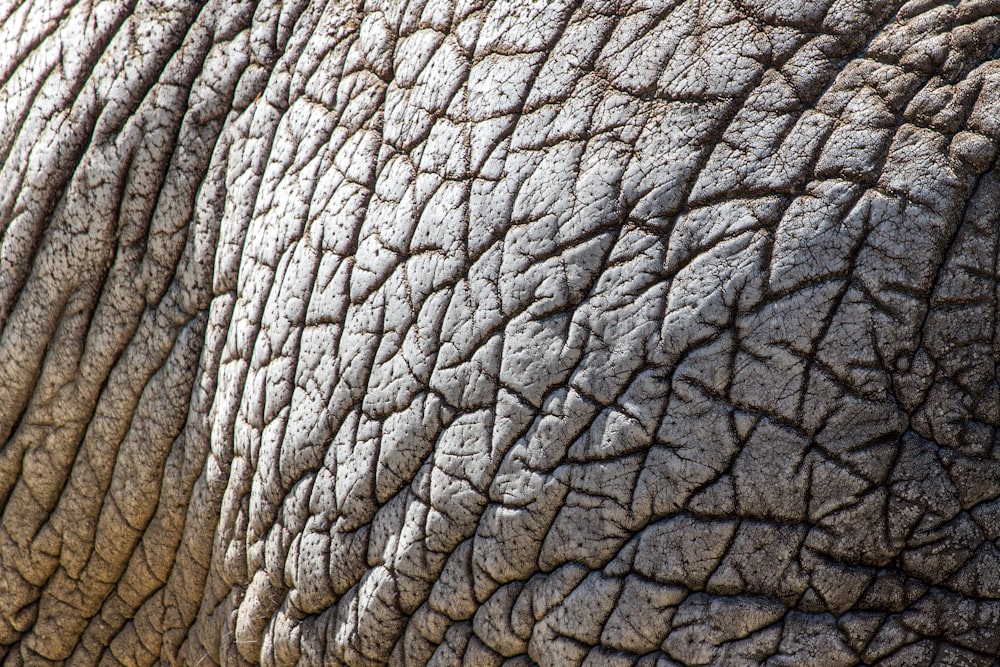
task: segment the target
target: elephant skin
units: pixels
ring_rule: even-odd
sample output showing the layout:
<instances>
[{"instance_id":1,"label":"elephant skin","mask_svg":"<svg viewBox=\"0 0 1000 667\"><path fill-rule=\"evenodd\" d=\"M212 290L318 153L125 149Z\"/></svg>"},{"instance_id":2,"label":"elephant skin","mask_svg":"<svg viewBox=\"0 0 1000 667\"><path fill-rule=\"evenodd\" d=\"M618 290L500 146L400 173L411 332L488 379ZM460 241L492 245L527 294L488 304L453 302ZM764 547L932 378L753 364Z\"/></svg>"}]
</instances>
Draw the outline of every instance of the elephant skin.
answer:
<instances>
[{"instance_id":1,"label":"elephant skin","mask_svg":"<svg viewBox=\"0 0 1000 667\"><path fill-rule=\"evenodd\" d=\"M995 168L1000 108L1000 3L850 0L204 0L34 0L0 3L0 657L5 664L260 665L990 665L1000 652L1000 173Z\"/></svg>"}]
</instances>

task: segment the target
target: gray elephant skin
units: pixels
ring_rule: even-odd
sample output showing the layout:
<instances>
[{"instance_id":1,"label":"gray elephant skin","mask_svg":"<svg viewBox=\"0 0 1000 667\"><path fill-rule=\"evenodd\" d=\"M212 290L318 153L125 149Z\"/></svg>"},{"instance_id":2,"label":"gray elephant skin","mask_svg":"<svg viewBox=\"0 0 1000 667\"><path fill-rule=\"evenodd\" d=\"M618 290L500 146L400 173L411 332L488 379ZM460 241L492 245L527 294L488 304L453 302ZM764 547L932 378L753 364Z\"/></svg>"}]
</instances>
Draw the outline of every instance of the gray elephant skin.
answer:
<instances>
[{"instance_id":1,"label":"gray elephant skin","mask_svg":"<svg viewBox=\"0 0 1000 667\"><path fill-rule=\"evenodd\" d=\"M0 659L5 665L557 665L989 666L1000 652L1000 170L1000 3L849 0L106 0L2 0L0 18Z\"/></svg>"}]
</instances>

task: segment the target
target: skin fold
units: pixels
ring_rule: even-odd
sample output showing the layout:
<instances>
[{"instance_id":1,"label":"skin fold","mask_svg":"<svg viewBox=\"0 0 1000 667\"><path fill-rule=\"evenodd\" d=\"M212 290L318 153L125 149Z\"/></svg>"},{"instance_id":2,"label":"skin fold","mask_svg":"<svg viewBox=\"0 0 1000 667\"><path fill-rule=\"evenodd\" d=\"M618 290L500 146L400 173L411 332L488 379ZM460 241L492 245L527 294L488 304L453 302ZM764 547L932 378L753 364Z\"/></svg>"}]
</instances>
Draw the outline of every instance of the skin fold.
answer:
<instances>
[{"instance_id":1,"label":"skin fold","mask_svg":"<svg viewBox=\"0 0 1000 667\"><path fill-rule=\"evenodd\" d=\"M10 665L559 665L989 666L1000 652L1000 173L994 168L1000 122L1000 4L992 1L756 0L90 0L0 0L0 661Z\"/></svg>"}]
</instances>

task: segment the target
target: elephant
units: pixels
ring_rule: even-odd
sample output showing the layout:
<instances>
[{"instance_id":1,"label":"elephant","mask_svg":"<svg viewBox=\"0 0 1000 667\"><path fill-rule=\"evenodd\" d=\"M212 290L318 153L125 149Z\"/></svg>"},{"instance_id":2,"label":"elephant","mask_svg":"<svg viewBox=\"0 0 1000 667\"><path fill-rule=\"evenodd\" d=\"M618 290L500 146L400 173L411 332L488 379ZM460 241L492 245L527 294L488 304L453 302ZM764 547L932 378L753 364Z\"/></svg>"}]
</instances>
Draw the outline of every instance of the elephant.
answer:
<instances>
[{"instance_id":1,"label":"elephant","mask_svg":"<svg viewBox=\"0 0 1000 667\"><path fill-rule=\"evenodd\" d=\"M1000 652L1000 170L1000 4L992 0L203 0L40 0L0 4L0 507L0 657L4 664L247 665L813 665L991 665Z\"/></svg>"}]
</instances>

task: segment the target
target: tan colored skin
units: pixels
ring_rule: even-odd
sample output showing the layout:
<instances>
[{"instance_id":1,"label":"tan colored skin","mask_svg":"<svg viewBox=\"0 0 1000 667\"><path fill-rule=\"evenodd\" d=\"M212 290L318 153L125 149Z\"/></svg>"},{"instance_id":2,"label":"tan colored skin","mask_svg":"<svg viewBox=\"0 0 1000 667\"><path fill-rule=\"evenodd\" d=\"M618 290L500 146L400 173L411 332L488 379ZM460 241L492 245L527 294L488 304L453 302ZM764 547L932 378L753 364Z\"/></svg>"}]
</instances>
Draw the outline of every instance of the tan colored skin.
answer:
<instances>
[{"instance_id":1,"label":"tan colored skin","mask_svg":"<svg viewBox=\"0 0 1000 667\"><path fill-rule=\"evenodd\" d=\"M690 665L989 665L1000 649L1000 384L1000 183L994 162L1000 129L1000 9L988 2L879 2L414 0L161 2L0 4L0 658L9 664Z\"/></svg>"}]
</instances>

